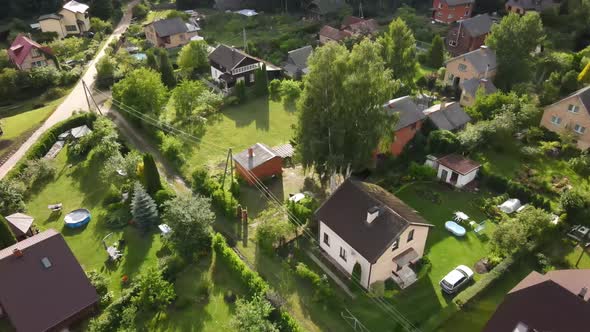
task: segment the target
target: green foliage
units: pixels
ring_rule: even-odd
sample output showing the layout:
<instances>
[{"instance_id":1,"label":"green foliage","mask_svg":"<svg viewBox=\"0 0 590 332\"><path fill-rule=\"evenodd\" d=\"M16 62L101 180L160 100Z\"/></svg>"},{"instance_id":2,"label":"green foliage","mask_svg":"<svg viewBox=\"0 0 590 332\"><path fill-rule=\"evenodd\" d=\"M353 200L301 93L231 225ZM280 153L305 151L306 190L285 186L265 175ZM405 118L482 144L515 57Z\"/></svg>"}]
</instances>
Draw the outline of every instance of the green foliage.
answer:
<instances>
[{"instance_id":1,"label":"green foliage","mask_svg":"<svg viewBox=\"0 0 590 332\"><path fill-rule=\"evenodd\" d=\"M0 70L1 70L10 66L10 61L7 50L5 49L1 49L0 52Z\"/></svg>"},{"instance_id":2,"label":"green foliage","mask_svg":"<svg viewBox=\"0 0 590 332\"><path fill-rule=\"evenodd\" d=\"M2 179L0 182L0 215L5 216L9 215L13 213L20 212L24 211L25 205L23 198L24 192L23 188L21 187L14 181L6 179Z\"/></svg>"},{"instance_id":3,"label":"green foliage","mask_svg":"<svg viewBox=\"0 0 590 332\"><path fill-rule=\"evenodd\" d=\"M142 185L137 181L134 186L133 198L131 203L132 213L134 219L141 227L146 229L156 225L159 220L157 207L154 201L145 190Z\"/></svg>"},{"instance_id":4,"label":"green foliage","mask_svg":"<svg viewBox=\"0 0 590 332\"><path fill-rule=\"evenodd\" d=\"M147 67L155 71L158 71L159 69L157 61L153 50L151 49L146 52L146 61Z\"/></svg>"},{"instance_id":5,"label":"green foliage","mask_svg":"<svg viewBox=\"0 0 590 332\"><path fill-rule=\"evenodd\" d=\"M3 249L12 245L16 243L17 242L15 237L10 228L7 221L6 220L3 215L0 215L0 249Z\"/></svg>"},{"instance_id":6,"label":"green foliage","mask_svg":"<svg viewBox=\"0 0 590 332\"><path fill-rule=\"evenodd\" d=\"M302 92L301 87L301 83L298 81L288 79L286 80L281 80L280 91L284 104L292 104L296 102L300 96Z\"/></svg>"},{"instance_id":7,"label":"green foliage","mask_svg":"<svg viewBox=\"0 0 590 332\"><path fill-rule=\"evenodd\" d=\"M271 99L276 101L280 100L281 94L281 81L277 79L273 79L269 84L269 94Z\"/></svg>"},{"instance_id":8,"label":"green foliage","mask_svg":"<svg viewBox=\"0 0 590 332\"><path fill-rule=\"evenodd\" d=\"M255 295L250 302L243 299L238 299L234 316L231 321L231 325L236 332L278 332L279 330L274 323L269 320L269 316L273 311L272 305L264 298L260 295Z\"/></svg>"},{"instance_id":9,"label":"green foliage","mask_svg":"<svg viewBox=\"0 0 590 332\"><path fill-rule=\"evenodd\" d=\"M309 268L305 263L299 262L296 266L295 271L296 275L302 279L307 281L315 288L314 297L315 301L328 301L333 295L333 291L331 288L326 276L325 275L321 276Z\"/></svg>"},{"instance_id":10,"label":"green foliage","mask_svg":"<svg viewBox=\"0 0 590 332\"><path fill-rule=\"evenodd\" d=\"M408 175L413 179L417 181L428 181L436 179L437 174L435 169L429 166L425 165L421 165L415 162L411 162L408 171Z\"/></svg>"},{"instance_id":11,"label":"green foliage","mask_svg":"<svg viewBox=\"0 0 590 332\"><path fill-rule=\"evenodd\" d=\"M492 235L490 241L490 248L493 253L505 257L524 249L528 243L533 244L538 243L541 233L550 226L551 216L545 210L529 207L519 213L514 217L504 221L497 226ZM520 246L514 246L516 242Z\"/></svg>"},{"instance_id":12,"label":"green foliage","mask_svg":"<svg viewBox=\"0 0 590 332\"><path fill-rule=\"evenodd\" d=\"M58 39L53 41L48 45L56 56L60 59L68 60L75 57L79 60L82 60L80 56L75 56L80 54L84 51L86 44L83 38L79 37L70 37L63 39Z\"/></svg>"},{"instance_id":13,"label":"green foliage","mask_svg":"<svg viewBox=\"0 0 590 332\"><path fill-rule=\"evenodd\" d=\"M118 135L117 128L111 120L104 116L99 116L93 124L92 132L82 137L76 141L68 152L78 156L86 154L91 150L93 150L96 156L104 157L105 159L118 153L121 146L118 140Z\"/></svg>"},{"instance_id":14,"label":"green foliage","mask_svg":"<svg viewBox=\"0 0 590 332\"><path fill-rule=\"evenodd\" d=\"M560 200L560 206L567 215L566 219L569 223L574 224L589 224L588 220L590 219L590 195L588 192L584 192L580 190L567 190L562 193Z\"/></svg>"},{"instance_id":15,"label":"green foliage","mask_svg":"<svg viewBox=\"0 0 590 332\"><path fill-rule=\"evenodd\" d=\"M103 199L103 204L105 205L109 205L111 204L120 202L122 199L121 191L115 184L111 184L105 195Z\"/></svg>"},{"instance_id":16,"label":"green foliage","mask_svg":"<svg viewBox=\"0 0 590 332\"><path fill-rule=\"evenodd\" d=\"M508 270L514 263L516 259L512 256L509 256L493 268L490 272L486 274L474 285L468 288L455 297L453 301L460 307L464 307L466 305L494 283L493 282L497 280L505 274Z\"/></svg>"},{"instance_id":17,"label":"green foliage","mask_svg":"<svg viewBox=\"0 0 590 332\"><path fill-rule=\"evenodd\" d=\"M572 70L565 73L562 78L561 81L560 89L561 95L567 95L573 92L579 88L579 86L577 78L577 73L573 70Z\"/></svg>"},{"instance_id":18,"label":"green foliage","mask_svg":"<svg viewBox=\"0 0 590 332\"><path fill-rule=\"evenodd\" d=\"M474 104L466 109L467 113L475 120L490 120L503 111L508 107L512 107L515 112L519 112L521 105L521 101L515 93L506 93L500 91L488 95L484 94L478 94Z\"/></svg>"},{"instance_id":19,"label":"green foliage","mask_svg":"<svg viewBox=\"0 0 590 332\"><path fill-rule=\"evenodd\" d=\"M113 4L112 0L95 0L91 2L90 10L90 14L95 17L99 18L106 21L112 17L114 12L113 8Z\"/></svg>"},{"instance_id":20,"label":"green foliage","mask_svg":"<svg viewBox=\"0 0 590 332\"><path fill-rule=\"evenodd\" d=\"M172 283L175 281L177 275L186 267L187 263L181 256L177 255L169 255L163 257L159 259L158 264L159 269L162 271L162 275L164 279Z\"/></svg>"},{"instance_id":21,"label":"green foliage","mask_svg":"<svg viewBox=\"0 0 590 332\"><path fill-rule=\"evenodd\" d=\"M304 82L304 89L298 103L299 117L295 140L304 167L315 170L324 182L332 172L343 170L350 166L353 170L366 168L371 162L373 153L385 137L391 138L396 118L385 113L382 108L383 104L393 96L399 87L398 82L392 79L391 71L385 68L385 64L380 56L381 47L377 44L365 38L360 44L356 44L350 52L342 45L331 43L315 50L308 60L309 71Z\"/></svg>"},{"instance_id":22,"label":"green foliage","mask_svg":"<svg viewBox=\"0 0 590 332\"><path fill-rule=\"evenodd\" d=\"M514 84L527 81L530 75L530 70L533 60L531 55L537 46L540 45L545 37L541 20L539 14L535 12L528 12L522 16L514 13L510 13L501 20L499 24L493 25L491 32L486 39L486 44L490 46L496 53L498 65L498 69L495 81L496 85L502 89L509 90Z\"/></svg>"},{"instance_id":23,"label":"green foliage","mask_svg":"<svg viewBox=\"0 0 590 332\"><path fill-rule=\"evenodd\" d=\"M318 204L316 200L310 197L306 197L298 202L288 201L287 205L290 215L289 220L296 225L306 224L310 222L313 216L314 211L318 208Z\"/></svg>"},{"instance_id":24,"label":"green foliage","mask_svg":"<svg viewBox=\"0 0 590 332\"><path fill-rule=\"evenodd\" d=\"M229 190L227 188L221 188L221 186L218 179L211 178L206 171L201 169L193 172L193 190L207 196L211 196L213 205L217 208L222 210L227 217L234 217L237 211L238 201L234 195L238 196L239 192ZM229 186L234 188L234 185Z\"/></svg>"},{"instance_id":25,"label":"green foliage","mask_svg":"<svg viewBox=\"0 0 590 332\"><path fill-rule=\"evenodd\" d=\"M55 164L52 160L43 158L39 159L34 159L26 160L24 168L20 174L19 173L18 179L29 189L38 184L45 182L54 178L57 172Z\"/></svg>"},{"instance_id":26,"label":"green foliage","mask_svg":"<svg viewBox=\"0 0 590 332\"><path fill-rule=\"evenodd\" d=\"M162 189L162 185L159 172L156 164L152 155L148 153L143 155L143 181L146 190L148 194L153 195L158 191Z\"/></svg>"},{"instance_id":27,"label":"green foliage","mask_svg":"<svg viewBox=\"0 0 590 332\"><path fill-rule=\"evenodd\" d=\"M140 275L137 281L138 292L133 296L131 301L133 305L142 310L154 310L158 312L164 312L168 306L176 296L173 285L162 277L162 271L156 267L152 267L140 274Z\"/></svg>"},{"instance_id":28,"label":"green foliage","mask_svg":"<svg viewBox=\"0 0 590 332\"><path fill-rule=\"evenodd\" d=\"M159 74L150 69L142 68L135 70L128 74L125 78L113 85L113 98L122 103L144 114L151 114L156 115L160 114L161 110L167 101L167 90L162 82Z\"/></svg>"},{"instance_id":29,"label":"green foliage","mask_svg":"<svg viewBox=\"0 0 590 332\"><path fill-rule=\"evenodd\" d=\"M155 201L158 206L161 210L163 208L163 204L167 201L174 199L177 195L176 194L172 189L168 188L164 188L164 189L159 190L155 193L154 198Z\"/></svg>"},{"instance_id":30,"label":"green foliage","mask_svg":"<svg viewBox=\"0 0 590 332\"><path fill-rule=\"evenodd\" d=\"M568 161L569 166L577 173L583 176L588 177L590 176L590 154L586 152L587 153L583 153L578 156L573 158Z\"/></svg>"},{"instance_id":31,"label":"green foliage","mask_svg":"<svg viewBox=\"0 0 590 332\"><path fill-rule=\"evenodd\" d=\"M456 134L450 131L446 130L434 130L428 135L427 142L427 149L428 153L433 154L446 154L456 152L460 149L460 142Z\"/></svg>"},{"instance_id":32,"label":"green foliage","mask_svg":"<svg viewBox=\"0 0 590 332\"><path fill-rule=\"evenodd\" d=\"M260 246L272 254L276 248L283 244L287 237L295 233L296 229L293 224L289 223L288 218L278 210L274 209L267 209L260 214L257 218L256 239Z\"/></svg>"},{"instance_id":33,"label":"green foliage","mask_svg":"<svg viewBox=\"0 0 590 332\"><path fill-rule=\"evenodd\" d=\"M177 118L184 120L192 119L193 116L199 105L199 97L205 90L205 86L200 81L184 80L172 91L172 98Z\"/></svg>"},{"instance_id":34,"label":"green foliage","mask_svg":"<svg viewBox=\"0 0 590 332\"><path fill-rule=\"evenodd\" d=\"M108 290L108 279L102 274L95 270L93 270L86 273L92 285L96 290L100 298L99 303L100 307L103 308L107 307L112 301L112 294Z\"/></svg>"},{"instance_id":35,"label":"green foliage","mask_svg":"<svg viewBox=\"0 0 590 332\"><path fill-rule=\"evenodd\" d=\"M132 12L132 16L137 19L140 20L144 19L147 15L149 11L149 9L145 4L141 3L140 3L133 7Z\"/></svg>"},{"instance_id":36,"label":"green foliage","mask_svg":"<svg viewBox=\"0 0 590 332\"><path fill-rule=\"evenodd\" d=\"M255 81L254 92L255 96L264 96L268 94L268 79L266 70L266 66L264 63L261 68L257 69L255 72Z\"/></svg>"},{"instance_id":37,"label":"green foliage","mask_svg":"<svg viewBox=\"0 0 590 332\"><path fill-rule=\"evenodd\" d=\"M207 198L197 195L180 195L168 201L163 204L164 213L162 215L163 220L171 227L172 232L169 236L169 240L181 256L189 258L210 248L211 244L211 226L215 220L215 216L211 210L211 200Z\"/></svg>"},{"instance_id":38,"label":"green foliage","mask_svg":"<svg viewBox=\"0 0 590 332\"><path fill-rule=\"evenodd\" d=\"M62 97L66 95L68 91L66 89L58 87L54 87L50 88L45 92L41 95L42 100L47 101L51 101Z\"/></svg>"},{"instance_id":39,"label":"green foliage","mask_svg":"<svg viewBox=\"0 0 590 332\"><path fill-rule=\"evenodd\" d=\"M138 163L142 160L142 156L136 151L132 151L124 156L120 153L116 153L109 157L104 163L100 173L101 180L105 183L110 183L113 179L118 177L126 179L132 179L136 178L137 174ZM124 175L120 175L121 170Z\"/></svg>"},{"instance_id":40,"label":"green foliage","mask_svg":"<svg viewBox=\"0 0 590 332\"><path fill-rule=\"evenodd\" d=\"M487 187L498 193L508 193L511 197L515 197L524 202L528 202L538 207L550 210L550 204L548 200L518 182L512 180L499 175L483 173L483 180Z\"/></svg>"},{"instance_id":41,"label":"green foliage","mask_svg":"<svg viewBox=\"0 0 590 332\"><path fill-rule=\"evenodd\" d=\"M109 55L105 55L97 62L96 67L96 84L98 89L107 89L114 83L115 69L115 64Z\"/></svg>"},{"instance_id":42,"label":"green foliage","mask_svg":"<svg viewBox=\"0 0 590 332\"><path fill-rule=\"evenodd\" d=\"M444 64L444 48L443 41L440 35L436 34L432 40L431 46L428 52L428 57L429 61L428 62L429 66L436 69L442 67Z\"/></svg>"},{"instance_id":43,"label":"green foliage","mask_svg":"<svg viewBox=\"0 0 590 332\"><path fill-rule=\"evenodd\" d=\"M234 96L238 98L239 102L244 102L246 99L246 88L245 83L243 80L236 82L234 89L235 89L234 94Z\"/></svg>"},{"instance_id":44,"label":"green foliage","mask_svg":"<svg viewBox=\"0 0 590 332\"><path fill-rule=\"evenodd\" d=\"M176 84L176 78L174 73L174 69L173 69L169 59L167 51L160 51L159 54L159 70L161 74L161 78L163 83L169 88L173 88Z\"/></svg>"},{"instance_id":45,"label":"green foliage","mask_svg":"<svg viewBox=\"0 0 590 332\"><path fill-rule=\"evenodd\" d=\"M382 47L383 57L388 68L393 71L393 78L401 80L405 84L412 86L417 70L417 62L416 41L412 32L408 27L403 19L398 17L390 23L388 30L378 40Z\"/></svg>"},{"instance_id":46,"label":"green foliage","mask_svg":"<svg viewBox=\"0 0 590 332\"><path fill-rule=\"evenodd\" d=\"M96 17L92 17L90 18L91 26L91 30L95 32L100 33L107 35L113 32L113 26L112 24L108 19L102 20L100 18Z\"/></svg>"},{"instance_id":47,"label":"green foliage","mask_svg":"<svg viewBox=\"0 0 590 332\"><path fill-rule=\"evenodd\" d=\"M177 62L180 69L182 75L186 78L190 78L194 77L194 74L197 73L202 72L209 67L207 45L206 41L192 41L184 46L179 53Z\"/></svg>"},{"instance_id":48,"label":"green foliage","mask_svg":"<svg viewBox=\"0 0 590 332\"><path fill-rule=\"evenodd\" d=\"M582 83L586 83L590 82L590 62L586 64L584 68L580 73L577 78L578 81Z\"/></svg>"}]
</instances>

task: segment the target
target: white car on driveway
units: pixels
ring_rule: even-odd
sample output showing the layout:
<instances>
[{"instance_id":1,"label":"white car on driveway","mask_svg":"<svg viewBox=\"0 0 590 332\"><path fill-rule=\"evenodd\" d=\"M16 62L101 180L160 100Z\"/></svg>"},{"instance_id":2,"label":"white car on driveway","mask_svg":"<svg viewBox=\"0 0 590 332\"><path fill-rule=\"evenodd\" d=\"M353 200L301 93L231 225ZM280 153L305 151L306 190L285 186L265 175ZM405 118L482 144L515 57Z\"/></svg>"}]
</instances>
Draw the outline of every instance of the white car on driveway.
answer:
<instances>
[{"instance_id":1,"label":"white car on driveway","mask_svg":"<svg viewBox=\"0 0 590 332\"><path fill-rule=\"evenodd\" d=\"M440 281L440 285L443 291L450 295L455 293L470 280L473 278L474 273L468 266L460 265L450 272Z\"/></svg>"}]
</instances>

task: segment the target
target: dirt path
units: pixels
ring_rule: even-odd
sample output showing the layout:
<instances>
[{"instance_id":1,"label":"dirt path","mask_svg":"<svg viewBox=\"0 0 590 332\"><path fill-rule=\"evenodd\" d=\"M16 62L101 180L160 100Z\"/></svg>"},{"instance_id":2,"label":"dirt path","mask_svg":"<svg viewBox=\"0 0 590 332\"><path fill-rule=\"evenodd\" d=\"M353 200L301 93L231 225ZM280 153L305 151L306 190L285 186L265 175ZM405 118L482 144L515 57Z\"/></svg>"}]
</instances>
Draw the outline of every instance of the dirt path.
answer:
<instances>
[{"instance_id":1,"label":"dirt path","mask_svg":"<svg viewBox=\"0 0 590 332\"><path fill-rule=\"evenodd\" d=\"M89 63L88 68L76 85L70 93L52 115L44 122L42 126L33 133L20 147L0 168L0 179L4 178L6 175L18 162L26 153L31 146L38 140L41 135L54 125L70 117L74 111L79 109L88 110L87 103L82 83L83 79L89 86L93 85L95 81L96 69L95 65L105 54L105 49L113 39L117 38L127 29L130 24L131 18L131 10L140 0L135 0L129 3L125 14L114 31L92 61Z\"/></svg>"}]
</instances>

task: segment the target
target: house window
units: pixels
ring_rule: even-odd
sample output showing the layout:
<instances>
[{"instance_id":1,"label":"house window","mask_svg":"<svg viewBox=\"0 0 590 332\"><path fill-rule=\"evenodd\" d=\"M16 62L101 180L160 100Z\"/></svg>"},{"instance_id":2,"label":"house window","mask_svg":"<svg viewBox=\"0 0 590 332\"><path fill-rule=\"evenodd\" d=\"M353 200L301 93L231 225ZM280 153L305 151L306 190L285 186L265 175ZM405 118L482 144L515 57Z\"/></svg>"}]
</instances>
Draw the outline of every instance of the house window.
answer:
<instances>
[{"instance_id":1,"label":"house window","mask_svg":"<svg viewBox=\"0 0 590 332\"><path fill-rule=\"evenodd\" d=\"M569 106L568 104L568 112L574 113L578 113L579 111L579 107L575 105L570 104Z\"/></svg>"},{"instance_id":2,"label":"house window","mask_svg":"<svg viewBox=\"0 0 590 332\"><path fill-rule=\"evenodd\" d=\"M413 229L409 232L407 240L408 243L412 241L414 236L414 229Z\"/></svg>"},{"instance_id":3,"label":"house window","mask_svg":"<svg viewBox=\"0 0 590 332\"><path fill-rule=\"evenodd\" d=\"M557 116L554 115L553 117L552 115L551 122L556 125L560 125L561 121L561 118Z\"/></svg>"},{"instance_id":4,"label":"house window","mask_svg":"<svg viewBox=\"0 0 590 332\"><path fill-rule=\"evenodd\" d=\"M329 237L327 233L324 233L323 240L324 243L329 246L330 245L329 242Z\"/></svg>"},{"instance_id":5,"label":"house window","mask_svg":"<svg viewBox=\"0 0 590 332\"><path fill-rule=\"evenodd\" d=\"M346 250L342 247L340 247L340 253L339 255L342 260L346 261Z\"/></svg>"},{"instance_id":6,"label":"house window","mask_svg":"<svg viewBox=\"0 0 590 332\"><path fill-rule=\"evenodd\" d=\"M183 41L186 39L184 34L181 34L179 37L180 40Z\"/></svg>"},{"instance_id":7,"label":"house window","mask_svg":"<svg viewBox=\"0 0 590 332\"><path fill-rule=\"evenodd\" d=\"M586 130L586 127L584 127L578 124L576 124L574 128L574 131L579 134L584 134Z\"/></svg>"},{"instance_id":8,"label":"house window","mask_svg":"<svg viewBox=\"0 0 590 332\"><path fill-rule=\"evenodd\" d=\"M467 66L464 64L459 64L458 69L459 71L464 72L467 70Z\"/></svg>"},{"instance_id":9,"label":"house window","mask_svg":"<svg viewBox=\"0 0 590 332\"><path fill-rule=\"evenodd\" d=\"M456 47L457 45L457 41L455 40L449 40L449 45L452 47Z\"/></svg>"},{"instance_id":10,"label":"house window","mask_svg":"<svg viewBox=\"0 0 590 332\"><path fill-rule=\"evenodd\" d=\"M250 82L254 82L255 80L255 75L256 74L252 73L250 75Z\"/></svg>"},{"instance_id":11,"label":"house window","mask_svg":"<svg viewBox=\"0 0 590 332\"><path fill-rule=\"evenodd\" d=\"M451 19L455 16L453 14L449 14L447 18L450 19Z\"/></svg>"},{"instance_id":12,"label":"house window","mask_svg":"<svg viewBox=\"0 0 590 332\"><path fill-rule=\"evenodd\" d=\"M31 52L32 57L37 57L41 56L41 54L38 49L34 48L33 49L32 47Z\"/></svg>"},{"instance_id":13,"label":"house window","mask_svg":"<svg viewBox=\"0 0 590 332\"><path fill-rule=\"evenodd\" d=\"M393 243L392 248L392 252L399 248L399 241L397 240Z\"/></svg>"},{"instance_id":14,"label":"house window","mask_svg":"<svg viewBox=\"0 0 590 332\"><path fill-rule=\"evenodd\" d=\"M45 61L36 61L32 62L32 67L40 67L45 66L46 62L45 64Z\"/></svg>"},{"instance_id":15,"label":"house window","mask_svg":"<svg viewBox=\"0 0 590 332\"><path fill-rule=\"evenodd\" d=\"M78 30L77 26L75 25L66 25L65 28L66 26L66 31L71 32L77 32Z\"/></svg>"}]
</instances>

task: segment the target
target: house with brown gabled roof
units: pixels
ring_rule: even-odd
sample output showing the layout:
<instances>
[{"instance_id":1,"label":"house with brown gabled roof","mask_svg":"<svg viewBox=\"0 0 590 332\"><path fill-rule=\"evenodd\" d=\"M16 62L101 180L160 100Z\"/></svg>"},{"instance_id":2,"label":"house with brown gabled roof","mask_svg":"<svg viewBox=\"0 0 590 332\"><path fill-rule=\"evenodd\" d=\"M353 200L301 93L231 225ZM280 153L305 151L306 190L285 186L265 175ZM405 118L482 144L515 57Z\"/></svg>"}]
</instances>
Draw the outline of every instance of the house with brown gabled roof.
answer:
<instances>
[{"instance_id":1,"label":"house with brown gabled roof","mask_svg":"<svg viewBox=\"0 0 590 332\"><path fill-rule=\"evenodd\" d=\"M481 165L475 161L458 154L454 153L440 157L429 155L428 154L426 164L432 167L436 170L438 179L444 182L459 188L461 188L471 183L476 178Z\"/></svg>"},{"instance_id":2,"label":"house with brown gabled roof","mask_svg":"<svg viewBox=\"0 0 590 332\"><path fill-rule=\"evenodd\" d=\"M348 16L343 19L341 26L341 30L349 31L356 35L372 35L378 32L379 26L378 22L374 19L366 19L358 17L352 16Z\"/></svg>"},{"instance_id":3,"label":"house with brown gabled roof","mask_svg":"<svg viewBox=\"0 0 590 332\"><path fill-rule=\"evenodd\" d=\"M577 140L577 144L578 148L585 150L590 147L590 85L575 92L555 103L545 107L541 121L541 125L551 131L558 133L564 133L568 132L574 134Z\"/></svg>"},{"instance_id":4,"label":"house with brown gabled roof","mask_svg":"<svg viewBox=\"0 0 590 332\"><path fill-rule=\"evenodd\" d=\"M347 179L332 194L315 213L319 226L319 242L323 255L345 274L351 275L355 265L359 264L361 268L360 280L355 280L366 288L378 281L393 279L404 289L418 279L411 267L421 259L424 253L429 230L432 226L414 210L398 198L381 187L370 183Z\"/></svg>"},{"instance_id":5,"label":"house with brown gabled roof","mask_svg":"<svg viewBox=\"0 0 590 332\"><path fill-rule=\"evenodd\" d=\"M506 294L503 301L485 326L482 332L509 332L548 331L557 332L588 331L588 317L590 317L590 269L572 270L558 270L550 271L543 275L535 271L532 272Z\"/></svg>"},{"instance_id":6,"label":"house with brown gabled roof","mask_svg":"<svg viewBox=\"0 0 590 332\"><path fill-rule=\"evenodd\" d=\"M23 34L19 34L8 49L8 55L11 62L20 70L29 70L33 68L50 66L52 67L56 67L55 58L52 51L49 47L42 46Z\"/></svg>"},{"instance_id":7,"label":"house with brown gabled roof","mask_svg":"<svg viewBox=\"0 0 590 332\"><path fill-rule=\"evenodd\" d=\"M49 229L26 239L0 251L0 319L7 319L17 332L60 331L89 316L96 308L99 297L76 258L59 232Z\"/></svg>"},{"instance_id":8,"label":"house with brown gabled roof","mask_svg":"<svg viewBox=\"0 0 590 332\"><path fill-rule=\"evenodd\" d=\"M319 41L321 45L323 45L331 41L340 42L344 41L346 38L350 38L354 35L351 31L341 30L335 28L328 25L322 27L319 33Z\"/></svg>"}]
</instances>

